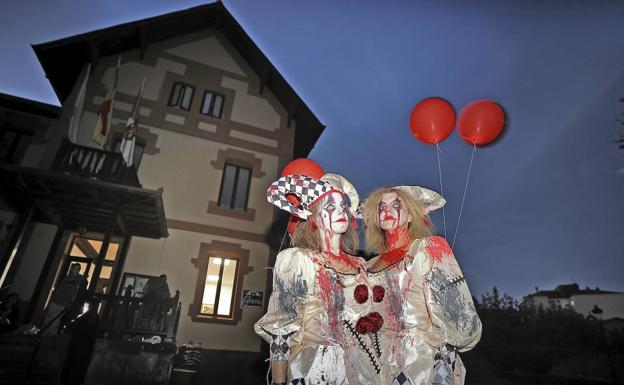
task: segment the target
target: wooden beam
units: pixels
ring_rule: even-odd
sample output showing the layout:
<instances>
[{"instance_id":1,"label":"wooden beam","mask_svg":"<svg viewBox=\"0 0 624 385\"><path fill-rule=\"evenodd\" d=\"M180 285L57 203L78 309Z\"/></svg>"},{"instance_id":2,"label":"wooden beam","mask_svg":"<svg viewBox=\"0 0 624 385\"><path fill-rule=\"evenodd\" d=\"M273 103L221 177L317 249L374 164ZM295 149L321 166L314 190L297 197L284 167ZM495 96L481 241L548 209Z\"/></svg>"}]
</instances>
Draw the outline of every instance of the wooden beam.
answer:
<instances>
[{"instance_id":1,"label":"wooden beam","mask_svg":"<svg viewBox=\"0 0 624 385\"><path fill-rule=\"evenodd\" d=\"M93 272L92 277L87 290L91 293L94 293L101 273L102 266L106 256L110 242L112 236L114 231L116 221L119 214L119 207L116 207L109 220L102 243L99 253L95 261L95 266Z\"/></svg>"},{"instance_id":2,"label":"wooden beam","mask_svg":"<svg viewBox=\"0 0 624 385\"><path fill-rule=\"evenodd\" d=\"M74 243L88 258L96 260L98 256L98 252L86 239L82 238L75 238Z\"/></svg>"},{"instance_id":3,"label":"wooden beam","mask_svg":"<svg viewBox=\"0 0 624 385\"><path fill-rule=\"evenodd\" d=\"M129 235L129 232L123 217L121 215L121 211L117 209L116 216L116 223L118 228L122 235L126 236Z\"/></svg>"},{"instance_id":4,"label":"wooden beam","mask_svg":"<svg viewBox=\"0 0 624 385\"><path fill-rule=\"evenodd\" d=\"M148 34L145 24L141 24L139 28L138 34L139 36L139 57L142 61L144 57L149 45Z\"/></svg>"},{"instance_id":5,"label":"wooden beam","mask_svg":"<svg viewBox=\"0 0 624 385\"><path fill-rule=\"evenodd\" d=\"M92 68L91 69L92 73L94 72L98 64L100 59L99 52L97 45L93 38L92 38L90 39L89 40L89 59L91 63Z\"/></svg>"},{"instance_id":6,"label":"wooden beam","mask_svg":"<svg viewBox=\"0 0 624 385\"><path fill-rule=\"evenodd\" d=\"M40 199L35 199L35 205L40 212L46 217L50 220L50 222L58 226L58 227L62 227L63 225L62 219L57 213L49 204L47 201Z\"/></svg>"}]
</instances>

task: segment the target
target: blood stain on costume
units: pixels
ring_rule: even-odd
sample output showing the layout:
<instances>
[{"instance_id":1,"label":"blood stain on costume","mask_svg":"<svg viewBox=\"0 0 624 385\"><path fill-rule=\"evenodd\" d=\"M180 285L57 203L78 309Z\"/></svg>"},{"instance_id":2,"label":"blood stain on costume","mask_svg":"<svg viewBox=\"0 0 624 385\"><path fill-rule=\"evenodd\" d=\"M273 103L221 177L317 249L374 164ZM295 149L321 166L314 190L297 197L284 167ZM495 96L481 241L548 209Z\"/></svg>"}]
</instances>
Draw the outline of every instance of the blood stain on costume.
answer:
<instances>
[{"instance_id":1,"label":"blood stain on costume","mask_svg":"<svg viewBox=\"0 0 624 385\"><path fill-rule=\"evenodd\" d=\"M303 278L301 273L299 273L292 282L285 283L279 274L275 276L275 288L278 294L278 302L280 309L281 309L291 315L296 314L295 304L299 299L304 298L308 290L307 283Z\"/></svg>"},{"instance_id":2,"label":"blood stain on costume","mask_svg":"<svg viewBox=\"0 0 624 385\"><path fill-rule=\"evenodd\" d=\"M402 311L404 308L404 302L400 290L399 277L395 274L388 274L386 270L386 281L389 282L386 298L386 308L388 319L388 327L392 330L401 330L404 328L404 324L402 315Z\"/></svg>"},{"instance_id":3,"label":"blood stain on costume","mask_svg":"<svg viewBox=\"0 0 624 385\"><path fill-rule=\"evenodd\" d=\"M328 321L333 338L339 338L341 331L340 315L344 308L344 304L345 300L342 286L338 279L338 277L327 269L320 269L317 278L317 284L320 298L327 307L327 313Z\"/></svg>"},{"instance_id":4,"label":"blood stain on costume","mask_svg":"<svg viewBox=\"0 0 624 385\"><path fill-rule=\"evenodd\" d=\"M445 255L452 255L452 251L446 240L443 237L436 236L429 238L429 239L425 247L427 253L433 262L441 262Z\"/></svg>"}]
</instances>

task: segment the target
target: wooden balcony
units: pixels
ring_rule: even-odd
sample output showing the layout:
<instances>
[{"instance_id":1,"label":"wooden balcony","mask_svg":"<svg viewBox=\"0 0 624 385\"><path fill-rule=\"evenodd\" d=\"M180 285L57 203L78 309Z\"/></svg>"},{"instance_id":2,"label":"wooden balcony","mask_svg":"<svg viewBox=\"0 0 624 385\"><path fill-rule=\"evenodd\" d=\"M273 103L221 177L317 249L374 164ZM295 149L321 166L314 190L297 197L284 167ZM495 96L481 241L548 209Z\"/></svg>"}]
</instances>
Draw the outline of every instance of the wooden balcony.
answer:
<instances>
[{"instance_id":1,"label":"wooden balcony","mask_svg":"<svg viewBox=\"0 0 624 385\"><path fill-rule=\"evenodd\" d=\"M98 331L111 337L119 336L123 334L130 335L158 336L175 340L181 309L181 305L179 301L180 294L177 290L173 297L150 300L144 299L95 293L95 294L82 293L80 303L88 301L98 307L99 312Z\"/></svg>"},{"instance_id":2,"label":"wooden balcony","mask_svg":"<svg viewBox=\"0 0 624 385\"><path fill-rule=\"evenodd\" d=\"M51 170L63 172L72 175L76 175L129 186L138 187L142 187L138 179L136 171L134 167L126 167L123 161L121 154L90 147L75 144L65 139L61 145L53 163L52 162Z\"/></svg>"}]
</instances>

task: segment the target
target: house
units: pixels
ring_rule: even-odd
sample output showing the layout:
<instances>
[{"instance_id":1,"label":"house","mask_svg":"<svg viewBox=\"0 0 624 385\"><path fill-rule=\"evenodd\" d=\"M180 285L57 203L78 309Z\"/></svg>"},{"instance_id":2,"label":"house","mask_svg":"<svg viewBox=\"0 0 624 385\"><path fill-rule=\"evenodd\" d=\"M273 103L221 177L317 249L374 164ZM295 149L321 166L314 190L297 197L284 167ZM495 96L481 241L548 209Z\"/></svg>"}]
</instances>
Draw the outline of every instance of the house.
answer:
<instances>
[{"instance_id":1,"label":"house","mask_svg":"<svg viewBox=\"0 0 624 385\"><path fill-rule=\"evenodd\" d=\"M88 291L96 295L123 295L141 297L146 280L165 274L171 292L178 290L181 304L176 339L180 343L200 343L204 349L259 354L262 346L252 327L265 308L271 285L270 271L286 224L265 200L266 189L290 160L307 156L325 128L220 1L218 2L32 46L61 104L61 108L0 94L0 124L15 133L2 138L0 173L0 219L5 236L0 238L0 286L19 294L25 311L23 322L41 325L52 292L74 262L88 278ZM125 168L118 152L125 125L145 77L133 165ZM101 104L113 84L119 57L120 63L110 132L101 146L91 139ZM88 72L85 101L76 142L67 141L67 132L78 94Z\"/></svg>"},{"instance_id":2,"label":"house","mask_svg":"<svg viewBox=\"0 0 624 385\"><path fill-rule=\"evenodd\" d=\"M528 306L530 305L546 309L551 308L570 308L579 313L586 316L591 315L596 305L601 311L600 317L605 320L616 318L624 318L624 293L602 290L599 288L592 289L588 287L581 289L577 283L559 285L553 290L536 290L536 292L524 297L519 306Z\"/></svg>"}]
</instances>

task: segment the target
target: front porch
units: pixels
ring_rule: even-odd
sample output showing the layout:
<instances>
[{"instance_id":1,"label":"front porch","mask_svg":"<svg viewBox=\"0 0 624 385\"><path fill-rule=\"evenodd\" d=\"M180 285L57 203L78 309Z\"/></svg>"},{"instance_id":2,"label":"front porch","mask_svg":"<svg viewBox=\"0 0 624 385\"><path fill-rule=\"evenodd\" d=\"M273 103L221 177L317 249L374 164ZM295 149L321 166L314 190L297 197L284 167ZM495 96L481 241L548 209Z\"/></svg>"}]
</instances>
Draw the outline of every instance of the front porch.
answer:
<instances>
[{"instance_id":1,"label":"front porch","mask_svg":"<svg viewBox=\"0 0 624 385\"><path fill-rule=\"evenodd\" d=\"M87 378L94 384L101 383L111 372L95 366L90 367L90 377L85 377L89 362L104 365L107 359L101 356L101 346L126 346L134 344L134 350L152 347L171 364L175 350L175 336L180 313L179 292L172 297L152 299L118 295L127 251L133 236L157 239L168 236L161 190L142 189L134 167L126 167L119 153L77 145L64 140L49 168L27 167L11 162L0 163L0 202L16 215L0 254L0 292L4 294L23 286L24 276L28 279L29 295L21 298L20 321L25 325L12 334L0 335L1 382L11 379L9 383L80 383ZM51 322L46 313L53 300L52 293L66 275L71 265L80 264L80 274L88 282L74 299L53 321L62 320L61 335L49 330ZM126 354L121 350L107 349L116 354L118 359ZM42 226L49 235L40 240ZM37 328L29 335L22 333L33 326ZM90 361L93 348L100 356ZM81 367L84 372L78 374L70 367Z\"/></svg>"}]
</instances>

